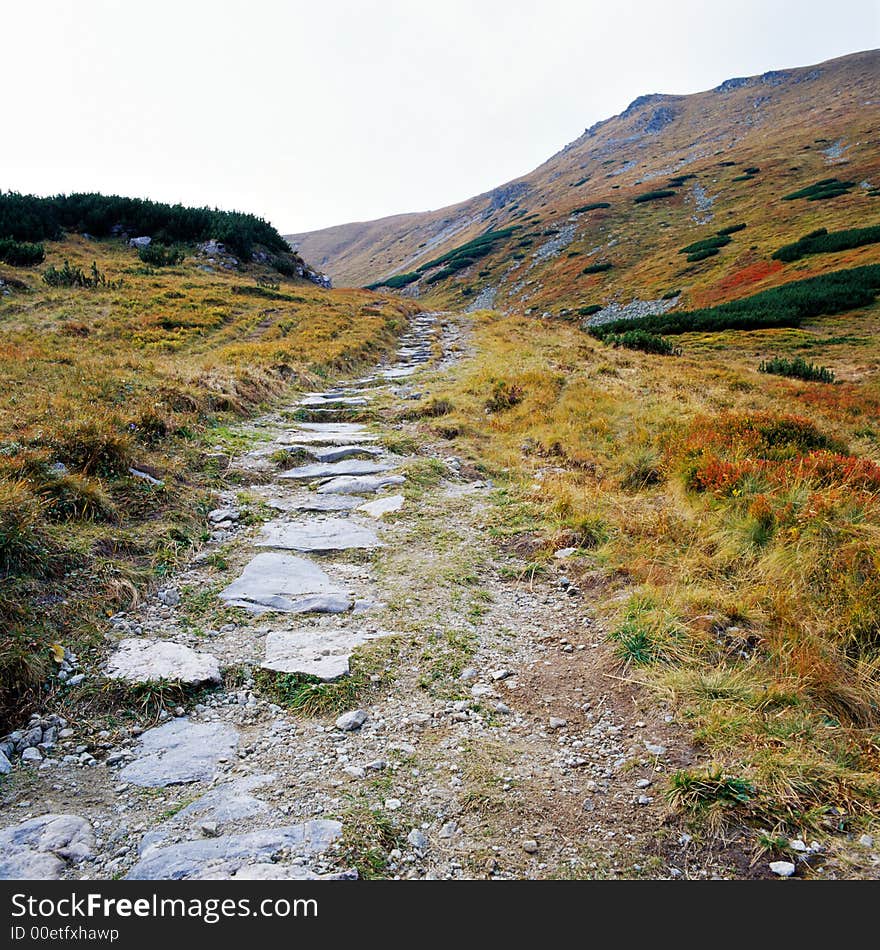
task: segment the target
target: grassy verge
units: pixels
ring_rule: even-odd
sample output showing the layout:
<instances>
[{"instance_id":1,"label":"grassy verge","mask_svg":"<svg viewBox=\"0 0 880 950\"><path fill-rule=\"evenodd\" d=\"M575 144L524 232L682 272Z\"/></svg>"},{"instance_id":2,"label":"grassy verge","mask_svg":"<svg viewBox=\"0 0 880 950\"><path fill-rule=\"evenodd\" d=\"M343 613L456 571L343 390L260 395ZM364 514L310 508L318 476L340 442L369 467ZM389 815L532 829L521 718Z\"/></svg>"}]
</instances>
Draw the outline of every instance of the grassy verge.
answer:
<instances>
[{"instance_id":1,"label":"grassy verge","mask_svg":"<svg viewBox=\"0 0 880 950\"><path fill-rule=\"evenodd\" d=\"M668 793L673 804L713 822L744 821L773 836L832 835L874 827L880 817L880 558L880 439L874 421L880 404L874 354L858 344L854 331L874 332L880 319L876 306L842 316L822 318L800 329L682 335L683 355L676 360L604 347L569 325L543 325L539 335L530 320L479 313L473 338L479 354L431 395L455 407L441 419L423 423L454 442L449 451L485 466L503 488L507 500L495 531L500 543L527 545L533 562L547 562L556 547L578 547L577 555L565 562L569 577L604 575L608 593L598 590L596 603L622 667L668 700L702 751L704 765L677 776ZM835 386L775 378L756 371L755 355L767 348L789 354L813 340L826 340L823 352L841 382ZM501 379L520 393L518 402L488 415L484 406Z\"/></svg>"},{"instance_id":2,"label":"grassy verge","mask_svg":"<svg viewBox=\"0 0 880 950\"><path fill-rule=\"evenodd\" d=\"M234 271L210 266L197 257L156 270L143 266L135 251L118 241L72 237L45 245L47 267L67 262L88 272L93 261L107 283L97 287L50 287L37 270L17 271L18 287L0 299L0 379L0 730L43 702L54 669L53 642L77 652L86 668L101 655L101 617L132 604L206 538L205 518L214 491L232 484L226 472L230 455L227 424L272 403L287 391L372 363L391 350L414 305L362 291L328 291L307 282L284 278L264 265ZM262 279L284 290L272 298L238 292Z\"/></svg>"}]
</instances>

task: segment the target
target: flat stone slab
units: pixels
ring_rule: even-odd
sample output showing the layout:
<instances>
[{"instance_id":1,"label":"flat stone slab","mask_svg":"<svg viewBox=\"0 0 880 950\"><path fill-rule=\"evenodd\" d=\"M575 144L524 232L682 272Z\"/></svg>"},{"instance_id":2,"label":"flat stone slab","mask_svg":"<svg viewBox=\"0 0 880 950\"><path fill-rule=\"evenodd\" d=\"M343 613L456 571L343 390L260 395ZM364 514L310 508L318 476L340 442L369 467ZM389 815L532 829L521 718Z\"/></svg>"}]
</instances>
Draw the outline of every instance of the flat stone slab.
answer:
<instances>
[{"instance_id":1,"label":"flat stone slab","mask_svg":"<svg viewBox=\"0 0 880 950\"><path fill-rule=\"evenodd\" d=\"M316 491L320 494L372 494L386 487L402 485L405 481L405 476L379 476L367 475L365 476L340 476L320 485Z\"/></svg>"},{"instance_id":2,"label":"flat stone slab","mask_svg":"<svg viewBox=\"0 0 880 950\"><path fill-rule=\"evenodd\" d=\"M336 396L327 394L314 394L305 397L296 404L299 406L308 408L319 407L348 406L364 406L368 404L368 400L363 397Z\"/></svg>"},{"instance_id":3,"label":"flat stone slab","mask_svg":"<svg viewBox=\"0 0 880 950\"><path fill-rule=\"evenodd\" d=\"M138 849L141 855L151 849L165 844L170 837L178 839L182 836L198 835L198 824L210 822L221 828L225 825L257 816L268 816L270 821L282 820L280 814L267 803L251 794L255 790L273 783L276 778L275 774L260 774L248 776L216 786L174 815L146 833L140 841Z\"/></svg>"},{"instance_id":4,"label":"flat stone slab","mask_svg":"<svg viewBox=\"0 0 880 950\"><path fill-rule=\"evenodd\" d=\"M415 374L418 368L417 366L409 366L385 370L380 375L386 380L405 378Z\"/></svg>"},{"instance_id":5,"label":"flat stone slab","mask_svg":"<svg viewBox=\"0 0 880 950\"><path fill-rule=\"evenodd\" d=\"M220 593L220 599L230 605L243 607L256 615L271 610L290 613L319 612L339 613L349 609L352 604L351 598L343 591L337 588L325 572L313 562L290 555L266 551L257 555L247 564L241 575Z\"/></svg>"},{"instance_id":6,"label":"flat stone slab","mask_svg":"<svg viewBox=\"0 0 880 950\"><path fill-rule=\"evenodd\" d=\"M311 479L330 478L347 475L372 475L381 473L391 470L394 466L388 463L378 462L367 460L348 459L340 461L325 463L317 463L301 466L280 473L279 479L300 479L307 480Z\"/></svg>"},{"instance_id":7,"label":"flat stone slab","mask_svg":"<svg viewBox=\"0 0 880 950\"><path fill-rule=\"evenodd\" d=\"M353 445L369 442L375 442L377 437L371 434L364 432L350 434L342 433L332 433L289 431L278 435L275 439L276 445L287 448L314 446L330 446Z\"/></svg>"},{"instance_id":8,"label":"flat stone slab","mask_svg":"<svg viewBox=\"0 0 880 950\"><path fill-rule=\"evenodd\" d=\"M381 518L386 514L396 512L402 508L405 500L403 495L398 495L387 496L359 505L356 510L363 512L374 518Z\"/></svg>"},{"instance_id":9,"label":"flat stone slab","mask_svg":"<svg viewBox=\"0 0 880 950\"><path fill-rule=\"evenodd\" d=\"M118 772L120 780L143 787L157 787L211 780L220 757L228 757L234 752L239 740L238 732L230 725L218 722L198 723L185 718L178 718L148 730L141 736L135 750L137 758Z\"/></svg>"},{"instance_id":10,"label":"flat stone slab","mask_svg":"<svg viewBox=\"0 0 880 950\"><path fill-rule=\"evenodd\" d=\"M262 668L279 672L313 675L325 681L332 681L350 672L350 657L353 650L364 643L390 635L389 631L368 633L362 630L340 628L327 630L308 628L299 630L273 631L266 636L265 655Z\"/></svg>"},{"instance_id":11,"label":"flat stone slab","mask_svg":"<svg viewBox=\"0 0 880 950\"><path fill-rule=\"evenodd\" d=\"M0 880L58 880L69 864L92 856L95 845L95 836L89 821L82 817L70 814L46 814L0 830Z\"/></svg>"},{"instance_id":12,"label":"flat stone slab","mask_svg":"<svg viewBox=\"0 0 880 950\"><path fill-rule=\"evenodd\" d=\"M335 518L326 518L295 522L273 521L263 525L261 537L255 542L258 547L267 547L304 552L319 552L355 549L370 549L380 546L381 542L373 531L350 520Z\"/></svg>"},{"instance_id":13,"label":"flat stone slab","mask_svg":"<svg viewBox=\"0 0 880 950\"><path fill-rule=\"evenodd\" d=\"M349 445L347 446L336 446L310 450L310 453L320 462L327 463L340 461L344 459L366 455L371 456L378 456L382 454L382 450L374 446L362 445Z\"/></svg>"},{"instance_id":14,"label":"flat stone slab","mask_svg":"<svg viewBox=\"0 0 880 950\"><path fill-rule=\"evenodd\" d=\"M259 493L267 505L280 511L311 511L334 512L351 510L357 508L360 503L359 499L353 496L337 495L321 495L310 492L305 495L282 496L278 495L266 495Z\"/></svg>"},{"instance_id":15,"label":"flat stone slab","mask_svg":"<svg viewBox=\"0 0 880 950\"><path fill-rule=\"evenodd\" d=\"M161 680L170 680L189 685L221 682L220 666L217 658L209 654L195 651L185 646L168 640L129 638L121 641L116 650L109 658L105 672L107 678L139 683Z\"/></svg>"},{"instance_id":16,"label":"flat stone slab","mask_svg":"<svg viewBox=\"0 0 880 950\"><path fill-rule=\"evenodd\" d=\"M304 432L313 432L325 435L350 436L368 434L366 428L362 423L344 422L299 422L297 427Z\"/></svg>"},{"instance_id":17,"label":"flat stone slab","mask_svg":"<svg viewBox=\"0 0 880 950\"><path fill-rule=\"evenodd\" d=\"M261 861L269 862L274 854L283 850L304 857L322 853L338 840L342 832L342 822L322 819L246 833L201 839L163 847L154 847L145 851L141 859L125 877L130 880L178 880L198 877L207 873L218 873L225 877L234 876L238 869Z\"/></svg>"}]
</instances>

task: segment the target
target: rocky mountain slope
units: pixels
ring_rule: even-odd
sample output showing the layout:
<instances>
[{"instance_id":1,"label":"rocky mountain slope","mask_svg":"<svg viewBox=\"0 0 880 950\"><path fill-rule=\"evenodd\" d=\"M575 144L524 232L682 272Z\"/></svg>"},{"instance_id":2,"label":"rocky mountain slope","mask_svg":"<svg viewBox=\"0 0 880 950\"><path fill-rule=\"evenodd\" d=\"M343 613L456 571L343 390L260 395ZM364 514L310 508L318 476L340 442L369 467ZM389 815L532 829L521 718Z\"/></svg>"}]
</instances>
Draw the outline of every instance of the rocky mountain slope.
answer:
<instances>
[{"instance_id":1,"label":"rocky mountain slope","mask_svg":"<svg viewBox=\"0 0 880 950\"><path fill-rule=\"evenodd\" d=\"M880 55L869 50L813 66L727 80L714 89L689 96L655 94L639 97L622 114L594 125L536 170L499 188L450 207L287 236L297 250L343 285L389 284L413 296L426 296L447 305L494 306L507 311L553 313L658 300L667 294L684 307L702 306L786 281L800 267L771 259L774 251L821 225L831 230L879 221L880 139L876 125L876 104L880 98ZM810 274L876 259L876 245L849 255L827 255L811 261ZM733 226L728 247L694 260L679 253L681 249ZM823 200L782 198L826 178L843 183Z\"/></svg>"}]
</instances>

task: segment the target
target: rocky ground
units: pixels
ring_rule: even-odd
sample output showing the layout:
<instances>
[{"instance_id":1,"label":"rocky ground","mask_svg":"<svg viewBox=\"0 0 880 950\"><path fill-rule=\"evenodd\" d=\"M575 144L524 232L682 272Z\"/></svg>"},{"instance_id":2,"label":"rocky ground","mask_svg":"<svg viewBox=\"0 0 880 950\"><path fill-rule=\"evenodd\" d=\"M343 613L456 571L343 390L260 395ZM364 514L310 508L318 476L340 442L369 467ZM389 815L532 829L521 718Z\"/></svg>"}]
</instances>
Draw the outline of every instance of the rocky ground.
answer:
<instances>
[{"instance_id":1,"label":"rocky ground","mask_svg":"<svg viewBox=\"0 0 880 950\"><path fill-rule=\"evenodd\" d=\"M0 877L282 879L367 876L414 878L744 877L759 874L736 840L707 842L669 813L663 792L669 772L693 762L694 753L663 707L619 674L590 607L597 592L614 596L606 578L588 575L575 586L565 577L566 553L539 579L527 575L521 556L491 541L488 523L503 499L475 469L430 444L407 416L432 374L453 372L467 337L461 323L447 314L422 314L401 343L397 362L342 387L300 397L294 404L240 428L246 446L236 464L245 489L227 493L207 517L213 537L192 563L138 610L109 620L107 664L99 671L80 671L75 656L65 657L63 676L93 676L133 685L173 680L188 684L187 699L143 727L90 730L47 712L6 740L0 845Z\"/></svg>"}]
</instances>

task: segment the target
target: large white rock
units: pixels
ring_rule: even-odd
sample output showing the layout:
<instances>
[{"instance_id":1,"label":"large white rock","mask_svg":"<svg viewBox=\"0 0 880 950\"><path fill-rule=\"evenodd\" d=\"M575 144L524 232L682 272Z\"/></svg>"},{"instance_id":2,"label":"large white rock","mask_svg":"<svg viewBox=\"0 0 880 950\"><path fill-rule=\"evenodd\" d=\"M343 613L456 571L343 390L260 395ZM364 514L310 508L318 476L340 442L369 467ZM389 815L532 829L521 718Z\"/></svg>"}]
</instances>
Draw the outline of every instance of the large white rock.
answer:
<instances>
[{"instance_id":1,"label":"large white rock","mask_svg":"<svg viewBox=\"0 0 880 950\"><path fill-rule=\"evenodd\" d=\"M390 635L388 631L368 633L362 630L340 628L332 629L321 629L308 628L299 630L273 631L267 635L263 668L284 673L295 673L312 675L326 681L334 680L349 673L351 652L357 647L369 641Z\"/></svg>"},{"instance_id":2,"label":"large white rock","mask_svg":"<svg viewBox=\"0 0 880 950\"><path fill-rule=\"evenodd\" d=\"M59 879L69 862L76 862L93 855L95 837L90 822L79 816L68 814L47 814L0 830L0 880L50 880Z\"/></svg>"},{"instance_id":3,"label":"large white rock","mask_svg":"<svg viewBox=\"0 0 880 950\"><path fill-rule=\"evenodd\" d=\"M320 485L316 491L320 494L372 494L386 487L402 485L405 481L405 477L398 475L381 476L367 475L365 476L342 476L334 478Z\"/></svg>"},{"instance_id":4,"label":"large white rock","mask_svg":"<svg viewBox=\"0 0 880 950\"><path fill-rule=\"evenodd\" d=\"M216 722L197 723L185 718L177 718L149 730L141 736L135 750L136 759L119 771L120 780L144 787L160 787L209 780L213 777L219 760L231 756L239 741L238 731L226 723Z\"/></svg>"},{"instance_id":5,"label":"large white rock","mask_svg":"<svg viewBox=\"0 0 880 950\"><path fill-rule=\"evenodd\" d=\"M161 680L170 680L189 685L197 685L207 683L219 683L221 679L220 667L217 658L209 654L195 651L185 646L168 640L129 638L121 641L107 663L106 674L108 678L140 683Z\"/></svg>"},{"instance_id":6,"label":"large white rock","mask_svg":"<svg viewBox=\"0 0 880 950\"><path fill-rule=\"evenodd\" d=\"M381 518L386 514L395 512L401 509L404 503L404 496L397 494L383 497L370 502L363 503L357 507L357 510L365 513L374 518Z\"/></svg>"},{"instance_id":7,"label":"large white rock","mask_svg":"<svg viewBox=\"0 0 880 950\"><path fill-rule=\"evenodd\" d=\"M344 446L331 446L324 448L313 448L310 453L320 462L327 463L340 461L344 459L366 455L373 456L378 456L382 454L382 450L374 446L356 444Z\"/></svg>"},{"instance_id":8,"label":"large white rock","mask_svg":"<svg viewBox=\"0 0 880 950\"><path fill-rule=\"evenodd\" d=\"M220 593L221 600L233 606L240 606L256 614L271 610L291 613L320 612L339 613L350 608L352 601L348 594L335 586L327 574L313 562L290 555L273 552L266 552L257 555L248 563L239 577Z\"/></svg>"},{"instance_id":9,"label":"large white rock","mask_svg":"<svg viewBox=\"0 0 880 950\"><path fill-rule=\"evenodd\" d=\"M333 518L325 518L296 522L273 521L265 524L256 545L260 547L267 547L306 552L321 552L354 549L370 549L380 546L381 542L372 530L347 519Z\"/></svg>"}]
</instances>

